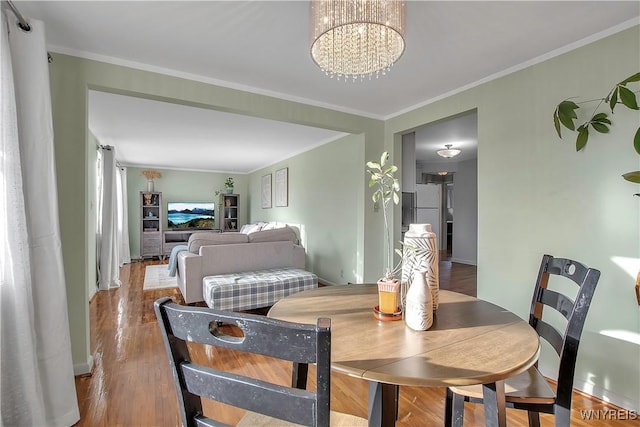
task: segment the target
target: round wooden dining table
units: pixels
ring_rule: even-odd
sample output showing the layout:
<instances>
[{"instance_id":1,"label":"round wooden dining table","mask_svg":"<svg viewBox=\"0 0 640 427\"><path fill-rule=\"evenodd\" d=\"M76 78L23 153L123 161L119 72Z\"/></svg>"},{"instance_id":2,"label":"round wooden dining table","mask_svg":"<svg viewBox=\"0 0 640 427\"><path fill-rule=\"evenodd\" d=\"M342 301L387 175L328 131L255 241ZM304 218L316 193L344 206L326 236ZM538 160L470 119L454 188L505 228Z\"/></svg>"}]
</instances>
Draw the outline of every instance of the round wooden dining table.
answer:
<instances>
[{"instance_id":1,"label":"round wooden dining table","mask_svg":"<svg viewBox=\"0 0 640 427\"><path fill-rule=\"evenodd\" d=\"M332 370L369 381L369 426L394 426L397 415L398 386L421 386L436 387L484 384L485 413L487 425L506 425L503 380L528 369L537 361L540 349L539 336L528 323L513 313L494 304L469 296L444 290L439 291L439 307L435 314L432 327L426 331L415 331L408 327L403 320L381 321L374 316L374 307L378 305L377 287L374 283L338 286L328 286L298 293L280 300L269 310L268 317L294 322L315 324L317 318L330 318L332 325Z\"/></svg>"}]
</instances>

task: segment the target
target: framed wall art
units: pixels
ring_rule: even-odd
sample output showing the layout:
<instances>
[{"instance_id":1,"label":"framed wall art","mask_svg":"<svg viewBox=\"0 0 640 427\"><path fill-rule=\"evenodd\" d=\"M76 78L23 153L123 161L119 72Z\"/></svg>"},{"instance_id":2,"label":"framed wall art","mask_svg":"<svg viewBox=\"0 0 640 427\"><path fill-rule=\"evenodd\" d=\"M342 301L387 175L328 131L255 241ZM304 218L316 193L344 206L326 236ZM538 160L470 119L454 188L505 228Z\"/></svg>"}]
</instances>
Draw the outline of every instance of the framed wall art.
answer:
<instances>
[{"instance_id":1,"label":"framed wall art","mask_svg":"<svg viewBox=\"0 0 640 427\"><path fill-rule=\"evenodd\" d=\"M275 207L284 207L288 206L288 168L283 168L275 171Z\"/></svg>"},{"instance_id":2,"label":"framed wall art","mask_svg":"<svg viewBox=\"0 0 640 427\"><path fill-rule=\"evenodd\" d=\"M272 192L271 187L272 179L272 175L268 174L263 176L261 180L261 208L272 208Z\"/></svg>"}]
</instances>

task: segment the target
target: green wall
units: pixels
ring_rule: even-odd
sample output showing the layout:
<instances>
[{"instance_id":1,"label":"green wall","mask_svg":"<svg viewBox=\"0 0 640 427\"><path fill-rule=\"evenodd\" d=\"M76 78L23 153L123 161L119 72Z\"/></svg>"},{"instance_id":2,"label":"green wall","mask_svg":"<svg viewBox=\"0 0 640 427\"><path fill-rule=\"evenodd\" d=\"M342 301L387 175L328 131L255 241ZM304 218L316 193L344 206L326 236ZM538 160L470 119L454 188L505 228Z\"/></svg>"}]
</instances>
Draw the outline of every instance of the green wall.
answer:
<instances>
[{"instance_id":1,"label":"green wall","mask_svg":"<svg viewBox=\"0 0 640 427\"><path fill-rule=\"evenodd\" d=\"M164 223L162 227L166 227L167 202L193 202L211 201L215 203L215 214L218 215L218 202L219 196L214 195L216 191L224 191L224 182L229 176L234 178L234 193L240 194L240 214L239 219L240 225L246 223L248 218L247 207L247 184L248 180L246 175L203 172L153 168L161 173L161 177L154 180L154 191L161 191L163 199L162 204ZM127 185L129 216L129 229L131 257L135 259L140 257L140 212L139 207L140 191L147 191L147 179L142 175L142 171L150 168L127 167Z\"/></svg>"},{"instance_id":2,"label":"green wall","mask_svg":"<svg viewBox=\"0 0 640 427\"><path fill-rule=\"evenodd\" d=\"M303 243L307 251L307 268L317 274L323 283L343 284L361 282L364 278L362 261L360 255L363 251L362 229L363 219L363 207L365 188L360 179L365 176L364 141L363 135L350 135L336 141L321 146L292 158L258 171L250 175L250 213L251 221L275 221L299 224L303 235ZM275 171L284 167L288 168L289 198L287 207L275 207L275 192L271 208L261 208L261 179L264 175L272 174L272 182L275 183ZM380 275L382 271L375 270L371 273Z\"/></svg>"},{"instance_id":3,"label":"green wall","mask_svg":"<svg viewBox=\"0 0 640 427\"><path fill-rule=\"evenodd\" d=\"M632 147L633 134L640 124L639 113L617 107L609 135L592 135L584 152L575 153L575 135L568 135L563 142L558 139L552 123L552 114L556 105L565 98L573 97L588 100L604 97L614 84L639 71L640 31L638 25L626 31L386 121L385 143L389 145L397 141L397 133L475 108L478 113L478 296L511 310L527 319L533 286L542 255L548 253L556 256L574 258L600 270L602 274L587 321L580 349L576 375L576 386L587 392L631 409L640 410L640 315L634 294L634 285L640 259L640 197L632 197L640 188L621 179L622 173L640 169L640 159ZM549 350L544 347L542 369L551 373L552 364L546 362ZM629 270L620 266L625 260L636 267Z\"/></svg>"}]
</instances>

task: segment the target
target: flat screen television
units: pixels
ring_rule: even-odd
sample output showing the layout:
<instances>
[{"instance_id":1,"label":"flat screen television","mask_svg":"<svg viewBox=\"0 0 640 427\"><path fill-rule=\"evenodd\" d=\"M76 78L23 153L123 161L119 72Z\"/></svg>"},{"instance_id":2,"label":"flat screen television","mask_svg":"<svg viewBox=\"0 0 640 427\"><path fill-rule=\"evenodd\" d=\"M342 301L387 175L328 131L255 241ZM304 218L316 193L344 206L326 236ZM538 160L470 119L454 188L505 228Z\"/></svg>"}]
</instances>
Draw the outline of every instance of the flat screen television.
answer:
<instances>
[{"instance_id":1,"label":"flat screen television","mask_svg":"<svg viewBox=\"0 0 640 427\"><path fill-rule=\"evenodd\" d=\"M174 230L210 229L214 228L214 202L168 202L167 209L167 228Z\"/></svg>"}]
</instances>

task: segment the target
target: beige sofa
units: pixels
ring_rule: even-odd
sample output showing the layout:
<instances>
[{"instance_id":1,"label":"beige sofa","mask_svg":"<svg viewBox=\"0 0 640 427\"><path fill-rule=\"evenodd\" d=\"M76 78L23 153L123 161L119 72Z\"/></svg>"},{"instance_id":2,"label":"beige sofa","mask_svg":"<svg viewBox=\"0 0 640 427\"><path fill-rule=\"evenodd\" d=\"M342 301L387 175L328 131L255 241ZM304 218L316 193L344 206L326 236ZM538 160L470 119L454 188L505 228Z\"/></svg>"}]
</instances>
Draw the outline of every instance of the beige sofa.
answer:
<instances>
[{"instance_id":1,"label":"beige sofa","mask_svg":"<svg viewBox=\"0 0 640 427\"><path fill-rule=\"evenodd\" d=\"M305 268L305 251L303 247L298 245L298 236L295 230L289 227L280 228L253 232L249 234L239 233L225 233L205 232L192 234L187 245L188 250L177 253L177 281L186 304L203 301L203 278L209 276L285 267Z\"/></svg>"}]
</instances>

